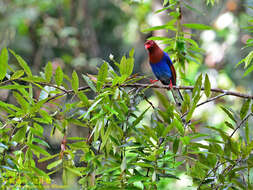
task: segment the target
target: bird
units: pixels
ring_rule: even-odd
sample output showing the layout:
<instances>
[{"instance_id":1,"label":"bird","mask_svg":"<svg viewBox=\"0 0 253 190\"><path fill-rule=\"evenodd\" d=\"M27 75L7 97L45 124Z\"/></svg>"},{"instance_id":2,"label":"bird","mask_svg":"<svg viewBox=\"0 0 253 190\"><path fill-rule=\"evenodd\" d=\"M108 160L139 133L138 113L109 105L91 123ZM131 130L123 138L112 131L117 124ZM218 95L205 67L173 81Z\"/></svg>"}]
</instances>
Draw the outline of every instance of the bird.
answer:
<instances>
[{"instance_id":1,"label":"bird","mask_svg":"<svg viewBox=\"0 0 253 190\"><path fill-rule=\"evenodd\" d=\"M158 80L151 80L151 84L159 80L162 84L167 85L169 85L170 88L175 101L178 106L181 106L183 101L183 97L179 89L173 89L173 85L176 85L176 71L170 58L168 54L161 49L156 43L155 41L151 40L147 40L144 44L145 48L148 52L149 62L151 67L154 74Z\"/></svg>"}]
</instances>

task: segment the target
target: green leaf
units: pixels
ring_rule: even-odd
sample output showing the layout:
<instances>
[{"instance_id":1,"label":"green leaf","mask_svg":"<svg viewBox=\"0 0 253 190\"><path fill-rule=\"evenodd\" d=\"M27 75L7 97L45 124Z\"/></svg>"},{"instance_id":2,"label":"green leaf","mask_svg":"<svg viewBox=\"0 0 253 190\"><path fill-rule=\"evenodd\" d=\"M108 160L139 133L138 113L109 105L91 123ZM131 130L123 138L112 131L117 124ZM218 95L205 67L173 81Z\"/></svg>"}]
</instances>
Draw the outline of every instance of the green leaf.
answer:
<instances>
[{"instance_id":1,"label":"green leaf","mask_svg":"<svg viewBox=\"0 0 253 190\"><path fill-rule=\"evenodd\" d=\"M173 142L173 153L176 154L178 150L179 146L179 139L177 138L175 138Z\"/></svg>"},{"instance_id":2,"label":"green leaf","mask_svg":"<svg viewBox=\"0 0 253 190\"><path fill-rule=\"evenodd\" d=\"M77 93L79 99L82 100L83 104L88 107L89 105L89 101L87 97L83 92L79 91L78 94Z\"/></svg>"},{"instance_id":3,"label":"green leaf","mask_svg":"<svg viewBox=\"0 0 253 190\"><path fill-rule=\"evenodd\" d=\"M97 105L102 99L101 97L100 99L99 99L90 106L86 113L84 113L81 117L80 115L79 120L81 118L86 119L89 114Z\"/></svg>"},{"instance_id":4,"label":"green leaf","mask_svg":"<svg viewBox=\"0 0 253 190\"><path fill-rule=\"evenodd\" d=\"M208 75L207 74L205 75L204 88L205 88L204 91L207 97L210 97L211 91L211 86Z\"/></svg>"},{"instance_id":5,"label":"green leaf","mask_svg":"<svg viewBox=\"0 0 253 190\"><path fill-rule=\"evenodd\" d=\"M252 65L248 68L247 69L244 74L243 77L247 76L247 75L253 71L253 65Z\"/></svg>"},{"instance_id":6,"label":"green leaf","mask_svg":"<svg viewBox=\"0 0 253 190\"><path fill-rule=\"evenodd\" d=\"M37 138L34 138L32 139L34 143L35 142L47 147L50 148L49 144L45 141L41 139Z\"/></svg>"},{"instance_id":7,"label":"green leaf","mask_svg":"<svg viewBox=\"0 0 253 190\"><path fill-rule=\"evenodd\" d=\"M53 72L53 67L51 62L48 62L46 66L45 67L45 77L47 82L50 82L51 80L51 79Z\"/></svg>"},{"instance_id":8,"label":"green leaf","mask_svg":"<svg viewBox=\"0 0 253 190\"><path fill-rule=\"evenodd\" d=\"M185 137L180 137L180 140L184 145L188 145L190 142L191 138L188 136L183 136Z\"/></svg>"},{"instance_id":9,"label":"green leaf","mask_svg":"<svg viewBox=\"0 0 253 190\"><path fill-rule=\"evenodd\" d=\"M164 0L163 2L163 6L166 6L168 4L169 0Z\"/></svg>"},{"instance_id":10,"label":"green leaf","mask_svg":"<svg viewBox=\"0 0 253 190\"><path fill-rule=\"evenodd\" d=\"M123 56L120 63L120 72L121 76L125 75L126 74L126 70L127 60L125 56Z\"/></svg>"},{"instance_id":11,"label":"green leaf","mask_svg":"<svg viewBox=\"0 0 253 190\"><path fill-rule=\"evenodd\" d=\"M105 82L106 78L108 74L108 66L106 62L104 62L100 69L99 69L97 81L97 90L100 91Z\"/></svg>"},{"instance_id":12,"label":"green leaf","mask_svg":"<svg viewBox=\"0 0 253 190\"><path fill-rule=\"evenodd\" d=\"M62 163L62 159L58 160L57 160L53 162L47 166L47 169L50 170L55 167L56 167Z\"/></svg>"},{"instance_id":13,"label":"green leaf","mask_svg":"<svg viewBox=\"0 0 253 190\"><path fill-rule=\"evenodd\" d=\"M183 24L184 27L192 29L203 30L211 30L212 28L213 27L202 24L193 23L189 23L187 24Z\"/></svg>"},{"instance_id":14,"label":"green leaf","mask_svg":"<svg viewBox=\"0 0 253 190\"><path fill-rule=\"evenodd\" d=\"M0 89L16 89L29 88L29 86L21 85L3 85L5 86L0 86Z\"/></svg>"},{"instance_id":15,"label":"green leaf","mask_svg":"<svg viewBox=\"0 0 253 190\"><path fill-rule=\"evenodd\" d=\"M250 105L251 100L249 99L247 99L242 106L240 112L240 118L242 119L247 115Z\"/></svg>"},{"instance_id":16,"label":"green leaf","mask_svg":"<svg viewBox=\"0 0 253 190\"><path fill-rule=\"evenodd\" d=\"M231 119L236 123L236 119L235 118L229 109L222 106L221 107L221 108L229 117Z\"/></svg>"},{"instance_id":17,"label":"green leaf","mask_svg":"<svg viewBox=\"0 0 253 190\"><path fill-rule=\"evenodd\" d=\"M82 176L81 172L76 168L72 168L65 166L66 169L72 173L75 174L80 177Z\"/></svg>"},{"instance_id":18,"label":"green leaf","mask_svg":"<svg viewBox=\"0 0 253 190\"><path fill-rule=\"evenodd\" d=\"M6 75L8 66L8 50L5 48L3 48L0 55L0 80L3 80Z\"/></svg>"},{"instance_id":19,"label":"green leaf","mask_svg":"<svg viewBox=\"0 0 253 190\"><path fill-rule=\"evenodd\" d=\"M79 79L77 74L76 71L73 71L72 76L72 80L71 81L72 87L75 93L78 93L79 83Z\"/></svg>"},{"instance_id":20,"label":"green leaf","mask_svg":"<svg viewBox=\"0 0 253 190\"><path fill-rule=\"evenodd\" d=\"M55 72L55 81L58 87L59 86L62 84L63 78L63 72L60 66L58 66Z\"/></svg>"},{"instance_id":21,"label":"green leaf","mask_svg":"<svg viewBox=\"0 0 253 190\"><path fill-rule=\"evenodd\" d=\"M247 68L249 66L253 59L253 51L251 51L247 56L244 61L245 63L244 69L245 68Z\"/></svg>"},{"instance_id":22,"label":"green leaf","mask_svg":"<svg viewBox=\"0 0 253 190\"><path fill-rule=\"evenodd\" d=\"M181 135L184 135L184 128L181 122L176 118L175 118L172 123L171 125L175 126Z\"/></svg>"},{"instance_id":23,"label":"green leaf","mask_svg":"<svg viewBox=\"0 0 253 190\"><path fill-rule=\"evenodd\" d=\"M232 129L234 130L234 126L230 123L231 122L225 121L226 126L227 126Z\"/></svg>"},{"instance_id":24,"label":"green leaf","mask_svg":"<svg viewBox=\"0 0 253 190\"><path fill-rule=\"evenodd\" d=\"M39 163L49 160L50 160L58 156L59 156L59 152L58 154L48 156L38 160Z\"/></svg>"},{"instance_id":25,"label":"green leaf","mask_svg":"<svg viewBox=\"0 0 253 190\"><path fill-rule=\"evenodd\" d=\"M25 140L26 131L27 127L25 126L24 126L18 130L13 137L12 140L18 142L18 143L24 140Z\"/></svg>"},{"instance_id":26,"label":"green leaf","mask_svg":"<svg viewBox=\"0 0 253 190\"><path fill-rule=\"evenodd\" d=\"M13 94L15 98L19 104L20 106L21 104L21 106L26 113L29 107L29 103L24 99L22 95L21 95L17 92L13 92Z\"/></svg>"},{"instance_id":27,"label":"green leaf","mask_svg":"<svg viewBox=\"0 0 253 190\"><path fill-rule=\"evenodd\" d=\"M24 75L24 71L23 70L19 70L15 72L14 72L12 76L11 75L11 80L14 80L19 78L23 76Z\"/></svg>"},{"instance_id":28,"label":"green leaf","mask_svg":"<svg viewBox=\"0 0 253 190\"><path fill-rule=\"evenodd\" d=\"M95 92L96 92L96 88L95 88L94 84L88 76L84 75L82 75L83 78L91 89Z\"/></svg>"},{"instance_id":29,"label":"green leaf","mask_svg":"<svg viewBox=\"0 0 253 190\"><path fill-rule=\"evenodd\" d=\"M173 26L165 24L165 25L156 26L148 28L142 30L143 33L146 33L151 31L164 30L170 30L175 31L176 30Z\"/></svg>"},{"instance_id":30,"label":"green leaf","mask_svg":"<svg viewBox=\"0 0 253 190\"><path fill-rule=\"evenodd\" d=\"M138 115L138 118L135 119L131 127L132 128L136 126L138 123L139 125L139 122L143 119L145 114L149 109L151 107L149 107L141 113L139 117Z\"/></svg>"},{"instance_id":31,"label":"green leaf","mask_svg":"<svg viewBox=\"0 0 253 190\"><path fill-rule=\"evenodd\" d=\"M195 82L194 88L192 94L193 98L196 94L196 92L199 92L202 85L202 75L201 73L197 79L196 84Z\"/></svg>"},{"instance_id":32,"label":"green leaf","mask_svg":"<svg viewBox=\"0 0 253 190\"><path fill-rule=\"evenodd\" d=\"M32 73L29 67L23 58L15 53L14 51L10 50L10 51L16 58L18 62L25 72L29 77L32 76Z\"/></svg>"},{"instance_id":33,"label":"green leaf","mask_svg":"<svg viewBox=\"0 0 253 190\"><path fill-rule=\"evenodd\" d=\"M29 146L33 151L46 156L47 156L51 155L45 150L39 146L33 144L29 144Z\"/></svg>"},{"instance_id":34,"label":"green leaf","mask_svg":"<svg viewBox=\"0 0 253 190\"><path fill-rule=\"evenodd\" d=\"M132 57L134 56L134 48L132 48L129 53L129 56Z\"/></svg>"}]
</instances>

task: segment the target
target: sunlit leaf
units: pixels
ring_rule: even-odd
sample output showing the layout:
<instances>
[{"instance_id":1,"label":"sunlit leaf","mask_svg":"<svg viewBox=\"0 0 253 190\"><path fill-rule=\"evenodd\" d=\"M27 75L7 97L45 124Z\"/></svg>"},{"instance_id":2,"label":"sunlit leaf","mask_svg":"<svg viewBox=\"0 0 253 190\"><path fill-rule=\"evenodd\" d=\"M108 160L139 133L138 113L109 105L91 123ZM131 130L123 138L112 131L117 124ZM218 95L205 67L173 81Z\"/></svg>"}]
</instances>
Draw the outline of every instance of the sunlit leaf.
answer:
<instances>
[{"instance_id":1,"label":"sunlit leaf","mask_svg":"<svg viewBox=\"0 0 253 190\"><path fill-rule=\"evenodd\" d=\"M62 163L62 159L58 160L57 160L53 162L48 165L47 164L47 169L50 170L55 167L56 167Z\"/></svg>"},{"instance_id":2,"label":"sunlit leaf","mask_svg":"<svg viewBox=\"0 0 253 190\"><path fill-rule=\"evenodd\" d=\"M63 78L63 72L60 66L58 66L55 72L55 81L58 87L59 86L62 84Z\"/></svg>"},{"instance_id":3,"label":"sunlit leaf","mask_svg":"<svg viewBox=\"0 0 253 190\"><path fill-rule=\"evenodd\" d=\"M184 27L192 29L203 30L211 30L212 28L213 27L202 24L193 23L189 23L187 24L183 24Z\"/></svg>"},{"instance_id":4,"label":"sunlit leaf","mask_svg":"<svg viewBox=\"0 0 253 190\"><path fill-rule=\"evenodd\" d=\"M79 84L79 79L77 74L76 71L73 71L72 75L72 79L71 84L74 91L76 94L78 92Z\"/></svg>"},{"instance_id":5,"label":"sunlit leaf","mask_svg":"<svg viewBox=\"0 0 253 190\"><path fill-rule=\"evenodd\" d=\"M108 66L106 62L104 62L99 70L98 74L97 83L97 90L100 91L105 82L106 78L108 74Z\"/></svg>"},{"instance_id":6,"label":"sunlit leaf","mask_svg":"<svg viewBox=\"0 0 253 190\"><path fill-rule=\"evenodd\" d=\"M8 64L8 50L5 48L4 47L1 51L0 58L0 80L3 80L7 72Z\"/></svg>"},{"instance_id":7,"label":"sunlit leaf","mask_svg":"<svg viewBox=\"0 0 253 190\"><path fill-rule=\"evenodd\" d=\"M45 77L47 82L50 82L51 80L51 79L53 72L53 67L51 62L48 62L46 66L45 67Z\"/></svg>"},{"instance_id":8,"label":"sunlit leaf","mask_svg":"<svg viewBox=\"0 0 253 190\"><path fill-rule=\"evenodd\" d=\"M16 58L21 67L23 68L25 72L28 76L32 76L32 74L31 70L28 65L23 58L15 53L14 51L10 50L10 51Z\"/></svg>"},{"instance_id":9,"label":"sunlit leaf","mask_svg":"<svg viewBox=\"0 0 253 190\"><path fill-rule=\"evenodd\" d=\"M242 106L240 112L240 118L242 119L247 115L250 105L251 100L249 99L247 99Z\"/></svg>"},{"instance_id":10,"label":"sunlit leaf","mask_svg":"<svg viewBox=\"0 0 253 190\"><path fill-rule=\"evenodd\" d=\"M207 97L210 97L211 91L211 86L208 75L206 73L204 84L204 91Z\"/></svg>"}]
</instances>

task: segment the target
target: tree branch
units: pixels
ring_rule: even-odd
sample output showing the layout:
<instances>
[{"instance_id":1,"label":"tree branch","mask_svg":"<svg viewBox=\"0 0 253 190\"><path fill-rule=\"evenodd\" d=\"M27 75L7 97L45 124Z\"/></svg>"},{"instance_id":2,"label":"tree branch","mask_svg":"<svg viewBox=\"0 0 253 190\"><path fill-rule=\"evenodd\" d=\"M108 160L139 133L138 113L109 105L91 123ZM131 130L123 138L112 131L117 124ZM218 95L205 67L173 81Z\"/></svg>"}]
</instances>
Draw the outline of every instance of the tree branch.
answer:
<instances>
[{"instance_id":1,"label":"tree branch","mask_svg":"<svg viewBox=\"0 0 253 190\"><path fill-rule=\"evenodd\" d=\"M253 99L253 96L251 95L241 93L233 91L225 90L217 88L211 88L210 90L213 92L222 93L222 94L215 97L209 99L204 102L200 103L198 106L202 105L209 102L217 99L224 96L228 95L246 99ZM140 83L137 83L133 84L126 84L118 85L121 87L144 88L148 88L165 89L170 90L170 87L166 85L147 84ZM66 90L65 92L58 94L49 98L48 101L50 101L64 95L74 93L74 91L72 90ZM187 90L191 90L191 92L194 88L194 86L173 86L174 89ZM82 91L90 88L89 86L85 86L83 87L79 87L78 91ZM112 85L110 84L106 84L105 87L112 87ZM202 86L201 90L204 91L204 89Z\"/></svg>"}]
</instances>

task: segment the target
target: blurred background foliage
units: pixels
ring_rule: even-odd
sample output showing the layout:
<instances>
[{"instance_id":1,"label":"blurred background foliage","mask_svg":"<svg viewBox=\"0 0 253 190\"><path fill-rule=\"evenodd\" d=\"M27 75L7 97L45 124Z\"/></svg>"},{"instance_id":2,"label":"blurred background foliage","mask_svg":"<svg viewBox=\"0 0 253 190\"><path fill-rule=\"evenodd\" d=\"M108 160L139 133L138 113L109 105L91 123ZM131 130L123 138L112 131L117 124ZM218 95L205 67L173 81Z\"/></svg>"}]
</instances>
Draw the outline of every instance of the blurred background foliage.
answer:
<instances>
[{"instance_id":1,"label":"blurred background foliage","mask_svg":"<svg viewBox=\"0 0 253 190\"><path fill-rule=\"evenodd\" d=\"M140 73L152 77L145 50L143 44L147 38L152 36L171 37L176 35L176 31L156 30L150 32L147 28L162 25L169 22L172 18L169 11L155 12L163 7L169 1L154 0L64 0L0 0L0 48L9 47L26 60L34 73L39 74L48 61L52 61L54 69L60 65L66 75L70 76L74 68L80 74L97 73L97 68L104 62L101 60L109 60L110 53L117 60L134 46L135 49L135 60L134 73ZM181 79L178 80L180 84L193 85L199 73L208 73L212 87L234 90L245 93L253 91L252 79L253 73L243 77L245 71L242 64L236 68L236 64L252 51L252 46L245 47L252 39L252 29L253 1L249 0L227 0L211 1L196 0L188 1L182 1L182 23L199 23L211 26L211 30L197 30L186 28L181 29L199 44L199 47L203 48L203 53L198 57L198 61L188 61L184 72L181 72ZM226 116L219 107L215 106L218 102L235 110L239 110L243 100L232 97L228 97L201 107L194 114L194 118L204 120L207 124L225 127L224 121ZM9 101L9 90L0 90L0 97L1 101ZM139 106L141 113L149 105L144 101ZM171 183L170 188L181 188L182 183ZM60 147L61 139L59 136L59 140L51 139L51 145L54 141ZM15 69L15 60L12 56L9 63ZM152 102L158 105L156 97L150 94ZM187 181L187 177L182 174L181 178ZM180 70L179 65L175 66ZM81 133L77 130L76 134Z\"/></svg>"}]
</instances>

